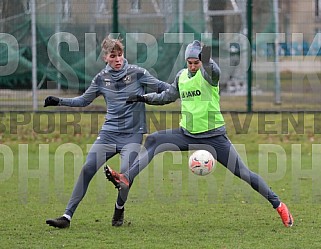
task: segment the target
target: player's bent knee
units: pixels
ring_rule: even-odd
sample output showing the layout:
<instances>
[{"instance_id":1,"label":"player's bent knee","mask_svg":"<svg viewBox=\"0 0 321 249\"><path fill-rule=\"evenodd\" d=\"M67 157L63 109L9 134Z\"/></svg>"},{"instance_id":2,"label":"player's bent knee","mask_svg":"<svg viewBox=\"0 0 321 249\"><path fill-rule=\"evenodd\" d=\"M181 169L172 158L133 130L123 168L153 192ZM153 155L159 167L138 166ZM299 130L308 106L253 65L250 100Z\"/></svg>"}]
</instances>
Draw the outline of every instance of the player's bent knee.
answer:
<instances>
[{"instance_id":1,"label":"player's bent knee","mask_svg":"<svg viewBox=\"0 0 321 249\"><path fill-rule=\"evenodd\" d=\"M146 140L145 141L145 147L147 148L152 146L156 146L155 145L157 141L157 136L152 134L152 135L147 136Z\"/></svg>"}]
</instances>

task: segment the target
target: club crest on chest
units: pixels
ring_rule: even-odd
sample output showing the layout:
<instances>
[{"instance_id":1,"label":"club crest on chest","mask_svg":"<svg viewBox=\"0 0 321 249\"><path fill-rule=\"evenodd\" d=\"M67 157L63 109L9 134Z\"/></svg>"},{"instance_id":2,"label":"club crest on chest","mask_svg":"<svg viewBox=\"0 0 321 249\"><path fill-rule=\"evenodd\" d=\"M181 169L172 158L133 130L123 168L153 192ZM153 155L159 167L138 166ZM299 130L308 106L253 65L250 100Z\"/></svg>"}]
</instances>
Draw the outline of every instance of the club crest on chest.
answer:
<instances>
[{"instance_id":1,"label":"club crest on chest","mask_svg":"<svg viewBox=\"0 0 321 249\"><path fill-rule=\"evenodd\" d=\"M131 81L131 75L128 75L123 78L123 82L126 84L129 84Z\"/></svg>"}]
</instances>

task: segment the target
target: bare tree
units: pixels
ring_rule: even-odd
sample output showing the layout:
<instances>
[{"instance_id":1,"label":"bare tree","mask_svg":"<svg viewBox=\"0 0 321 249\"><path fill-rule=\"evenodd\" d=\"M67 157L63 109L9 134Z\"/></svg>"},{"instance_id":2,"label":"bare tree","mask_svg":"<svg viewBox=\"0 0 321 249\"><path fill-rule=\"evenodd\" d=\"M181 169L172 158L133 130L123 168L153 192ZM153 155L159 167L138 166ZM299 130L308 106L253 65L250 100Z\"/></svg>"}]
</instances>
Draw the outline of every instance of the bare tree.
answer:
<instances>
[{"instance_id":1,"label":"bare tree","mask_svg":"<svg viewBox=\"0 0 321 249\"><path fill-rule=\"evenodd\" d=\"M211 18L211 22L213 30L212 29L213 37L213 38L218 40L219 36L219 32L220 33L224 32L224 18L221 17L223 16L212 16ZM218 0L214 1L209 1L209 10L225 10L226 8L226 0Z\"/></svg>"},{"instance_id":2,"label":"bare tree","mask_svg":"<svg viewBox=\"0 0 321 249\"><path fill-rule=\"evenodd\" d=\"M13 17L22 13L25 11L23 3L23 0L3 0L2 7L2 18L5 19L12 17ZM3 32L7 33L11 33L14 28L15 23L13 18L13 20L3 22L4 27L3 28Z\"/></svg>"}]
</instances>

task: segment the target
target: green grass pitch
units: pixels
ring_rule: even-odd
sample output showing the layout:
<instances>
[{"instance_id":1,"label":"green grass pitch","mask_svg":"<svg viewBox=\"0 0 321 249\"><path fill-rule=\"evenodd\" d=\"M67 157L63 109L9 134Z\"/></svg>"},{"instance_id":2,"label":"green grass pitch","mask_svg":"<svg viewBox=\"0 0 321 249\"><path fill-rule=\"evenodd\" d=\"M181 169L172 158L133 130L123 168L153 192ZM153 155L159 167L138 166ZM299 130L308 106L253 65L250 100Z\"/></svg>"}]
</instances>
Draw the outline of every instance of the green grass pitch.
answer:
<instances>
[{"instance_id":1,"label":"green grass pitch","mask_svg":"<svg viewBox=\"0 0 321 249\"><path fill-rule=\"evenodd\" d=\"M44 220L62 215L89 147L96 137L95 133L103 122L104 114L18 114L14 119L10 113L0 115L0 218L1 248L223 248L321 248L321 243L319 237L321 229L321 218L319 214L321 207L321 145L319 114L237 114L225 113L228 135L250 168L261 175L288 206L292 212L295 222L293 228L285 228L276 212L265 199L255 192L245 183L235 177L219 164L211 175L204 177L195 176L189 170L187 165L189 153L167 152L158 155L151 163L135 180L126 206L125 223L122 227L111 227L111 219L117 192L104 176L102 167L91 182L87 194L79 206L73 218L70 228L61 230L47 226ZM118 169L118 156L107 163ZM151 132L160 124L151 119L150 126ZM170 114L166 118L167 128L173 126Z\"/></svg>"}]
</instances>

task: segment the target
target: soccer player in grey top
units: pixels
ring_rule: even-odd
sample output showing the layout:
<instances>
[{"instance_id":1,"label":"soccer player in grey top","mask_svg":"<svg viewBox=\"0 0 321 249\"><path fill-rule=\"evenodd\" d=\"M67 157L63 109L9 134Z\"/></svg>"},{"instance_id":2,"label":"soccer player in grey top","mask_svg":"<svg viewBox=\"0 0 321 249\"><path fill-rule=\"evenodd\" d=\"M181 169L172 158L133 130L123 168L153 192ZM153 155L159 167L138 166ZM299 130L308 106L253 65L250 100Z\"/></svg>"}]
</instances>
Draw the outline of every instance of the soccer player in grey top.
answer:
<instances>
[{"instance_id":1,"label":"soccer player in grey top","mask_svg":"<svg viewBox=\"0 0 321 249\"><path fill-rule=\"evenodd\" d=\"M107 36L102 43L103 59L107 64L105 68L95 76L90 85L83 95L73 98L60 98L52 96L48 96L45 100L44 106L60 106L83 107L88 105L101 94L105 98L107 109L106 119L101 129L97 138L89 152L71 196L64 213L61 217L46 220L47 224L54 227L63 228L69 227L71 219L77 207L84 196L91 180L100 167L109 159L115 155L120 153L121 161L120 172L126 172L140 150L143 137L143 134L147 132L145 110L145 103L136 103L132 105L125 104L127 99L132 94L142 95L148 91L161 92L169 88L169 84L161 81L152 76L146 69L128 63L124 56L124 47L120 39L113 39ZM123 224L124 212L123 201L118 197L115 207L114 215L112 221L112 226L119 226Z\"/></svg>"}]
</instances>

